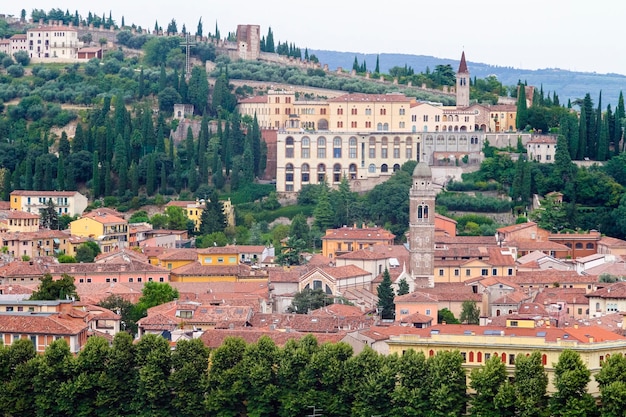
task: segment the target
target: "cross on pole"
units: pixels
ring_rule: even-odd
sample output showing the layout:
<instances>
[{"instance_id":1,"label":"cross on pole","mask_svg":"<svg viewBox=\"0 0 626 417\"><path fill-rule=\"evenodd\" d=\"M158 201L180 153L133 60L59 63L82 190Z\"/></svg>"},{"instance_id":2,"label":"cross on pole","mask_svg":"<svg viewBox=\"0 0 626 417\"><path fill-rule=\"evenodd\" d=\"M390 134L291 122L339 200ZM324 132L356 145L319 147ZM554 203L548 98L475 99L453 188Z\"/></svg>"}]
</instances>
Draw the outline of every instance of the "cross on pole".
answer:
<instances>
[{"instance_id":1,"label":"cross on pole","mask_svg":"<svg viewBox=\"0 0 626 417\"><path fill-rule=\"evenodd\" d=\"M186 48L186 56L185 75L186 79L189 79L190 75L190 47L196 45L196 42L190 41L189 33L187 31L185 40L186 41L181 44Z\"/></svg>"}]
</instances>

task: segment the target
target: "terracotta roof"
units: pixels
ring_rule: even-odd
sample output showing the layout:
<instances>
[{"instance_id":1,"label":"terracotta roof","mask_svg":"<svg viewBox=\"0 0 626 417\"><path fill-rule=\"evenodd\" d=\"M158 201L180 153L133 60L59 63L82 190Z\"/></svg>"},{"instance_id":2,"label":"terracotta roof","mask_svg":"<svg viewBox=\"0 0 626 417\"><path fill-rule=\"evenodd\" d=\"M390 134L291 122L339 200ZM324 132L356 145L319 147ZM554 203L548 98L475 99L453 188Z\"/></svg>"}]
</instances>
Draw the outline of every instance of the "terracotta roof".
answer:
<instances>
[{"instance_id":1,"label":"terracotta roof","mask_svg":"<svg viewBox=\"0 0 626 417\"><path fill-rule=\"evenodd\" d=\"M586 294L586 297L590 297L608 299L626 299L626 282L618 282L606 286L593 292Z\"/></svg>"},{"instance_id":2,"label":"terracotta roof","mask_svg":"<svg viewBox=\"0 0 626 417\"><path fill-rule=\"evenodd\" d=\"M231 276L242 277L251 276L251 267L242 264L238 265L222 265L218 266L208 265L202 265L198 260L185 265L171 270L171 275L203 276Z\"/></svg>"},{"instance_id":3,"label":"terracotta roof","mask_svg":"<svg viewBox=\"0 0 626 417\"><path fill-rule=\"evenodd\" d=\"M170 271L167 269L163 268L147 263L139 261L130 258L129 261L121 263L60 263L48 266L47 272L59 274L65 273L70 275L77 274L115 273L126 272L143 272L169 275Z\"/></svg>"},{"instance_id":4,"label":"terracotta roof","mask_svg":"<svg viewBox=\"0 0 626 417\"><path fill-rule=\"evenodd\" d=\"M0 333L44 334L63 335L75 335L87 329L87 323L82 319L73 318L67 314L10 314L2 313L0 316Z\"/></svg>"},{"instance_id":5,"label":"terracotta roof","mask_svg":"<svg viewBox=\"0 0 626 417\"><path fill-rule=\"evenodd\" d=\"M521 223L498 228L497 231L503 233L509 233L514 232L528 228L535 227L537 227L537 223L530 221L529 222Z\"/></svg>"},{"instance_id":6,"label":"terracotta roof","mask_svg":"<svg viewBox=\"0 0 626 417\"><path fill-rule=\"evenodd\" d=\"M275 282L276 283L298 283L300 279L301 273L298 269L285 270L281 268L269 268L269 282L271 283Z\"/></svg>"},{"instance_id":7,"label":"terracotta roof","mask_svg":"<svg viewBox=\"0 0 626 417\"><path fill-rule=\"evenodd\" d=\"M347 265L343 266L331 267L329 266L316 268L324 272L328 275L336 279L343 279L363 276L367 276L371 275L370 272L366 271L359 267L354 265Z\"/></svg>"},{"instance_id":8,"label":"terracotta roof","mask_svg":"<svg viewBox=\"0 0 626 417\"><path fill-rule=\"evenodd\" d=\"M620 277L626 277L626 262L622 261L617 262L608 262L598 266L586 269L585 272L590 275L599 276L603 274L608 274Z\"/></svg>"},{"instance_id":9,"label":"terracotta roof","mask_svg":"<svg viewBox=\"0 0 626 417\"><path fill-rule=\"evenodd\" d=\"M418 313L413 313L415 314L408 315L401 318L400 322L403 323L431 323L433 320L433 318L429 316Z\"/></svg>"},{"instance_id":10,"label":"terracotta roof","mask_svg":"<svg viewBox=\"0 0 626 417\"><path fill-rule=\"evenodd\" d=\"M239 253L236 248L235 246L222 246L224 247L217 246L213 246L207 248L197 249L197 253L200 254L237 254Z\"/></svg>"},{"instance_id":11,"label":"terracotta roof","mask_svg":"<svg viewBox=\"0 0 626 417\"><path fill-rule=\"evenodd\" d=\"M280 329L288 331L293 331L309 333L333 333L341 331L343 329L355 329L369 327L373 321L373 317L363 315L357 316L323 315L301 314L283 314L275 313L273 314L256 314L251 318L250 323L252 327L257 329L276 330Z\"/></svg>"},{"instance_id":12,"label":"terracotta roof","mask_svg":"<svg viewBox=\"0 0 626 417\"><path fill-rule=\"evenodd\" d=\"M98 47L83 47L78 50L79 53L91 53L98 52L102 50L102 48Z\"/></svg>"},{"instance_id":13,"label":"terracotta roof","mask_svg":"<svg viewBox=\"0 0 626 417\"><path fill-rule=\"evenodd\" d=\"M556 138L546 136L543 136L539 137L531 138L531 140L527 142L527 146L529 144L555 144L555 146L557 142Z\"/></svg>"},{"instance_id":14,"label":"terracotta roof","mask_svg":"<svg viewBox=\"0 0 626 417\"><path fill-rule=\"evenodd\" d=\"M509 246L518 248L518 250L529 251L545 250L546 251L570 251L571 249L564 245L549 240L547 241L520 240L519 240L506 241L506 245Z\"/></svg>"},{"instance_id":15,"label":"terracotta roof","mask_svg":"<svg viewBox=\"0 0 626 417\"><path fill-rule=\"evenodd\" d=\"M434 334L464 336L468 338L476 338L477 342L490 332L493 336L497 331L499 336L508 336L518 338L530 338L535 339L539 338L552 343L565 339L583 344L589 344L610 341L622 341L626 342L626 337L622 336L610 331L601 328L597 326L580 327L577 329L572 327L564 328L544 327L538 328L507 327L490 325L486 326L451 324L437 325L422 329L415 329L415 334L419 335L421 339L430 340Z\"/></svg>"},{"instance_id":16,"label":"terracotta roof","mask_svg":"<svg viewBox=\"0 0 626 417\"><path fill-rule=\"evenodd\" d=\"M494 236L435 236L435 243L448 245L450 247L458 246L460 245L464 246L468 245L481 246L485 247L490 245L496 246L496 242Z\"/></svg>"},{"instance_id":17,"label":"terracotta roof","mask_svg":"<svg viewBox=\"0 0 626 417\"><path fill-rule=\"evenodd\" d=\"M547 285L551 286L555 283L566 284L593 284L598 282L598 276L579 275L576 271L560 271L548 269L549 270L533 271L518 271L516 275L508 277L509 280L521 286L534 285Z\"/></svg>"},{"instance_id":18,"label":"terracotta roof","mask_svg":"<svg viewBox=\"0 0 626 417\"><path fill-rule=\"evenodd\" d=\"M40 216L36 214L18 210L12 210L7 213L7 218L10 219L38 219L41 217Z\"/></svg>"},{"instance_id":19,"label":"terracotta roof","mask_svg":"<svg viewBox=\"0 0 626 417\"><path fill-rule=\"evenodd\" d=\"M358 307L354 306L350 306L345 304L336 303L316 310L311 311L310 315L317 316L354 316L359 317L364 315L362 311Z\"/></svg>"},{"instance_id":20,"label":"terracotta roof","mask_svg":"<svg viewBox=\"0 0 626 417\"><path fill-rule=\"evenodd\" d=\"M375 252L373 250L365 249L361 249L356 251L350 252L337 256L336 259L359 260L379 260L388 259L389 257L393 257L385 253Z\"/></svg>"},{"instance_id":21,"label":"terracotta roof","mask_svg":"<svg viewBox=\"0 0 626 417\"><path fill-rule=\"evenodd\" d=\"M15 190L10 193L10 195L23 196L31 196L54 197L70 197L80 193L76 191L43 191L21 190Z\"/></svg>"},{"instance_id":22,"label":"terracotta roof","mask_svg":"<svg viewBox=\"0 0 626 417\"><path fill-rule=\"evenodd\" d=\"M115 216L109 213L103 212L94 211L83 215L83 218L89 218L103 224L115 224L119 223L126 224L127 222L123 218Z\"/></svg>"},{"instance_id":23,"label":"terracotta roof","mask_svg":"<svg viewBox=\"0 0 626 417\"><path fill-rule=\"evenodd\" d=\"M227 293L234 294L247 294L268 295L269 287L267 280L262 280L260 279L253 282L228 282L224 281L218 282L171 282L170 285L178 290L180 294L180 299L184 298L186 294L223 294Z\"/></svg>"},{"instance_id":24,"label":"terracotta roof","mask_svg":"<svg viewBox=\"0 0 626 417\"><path fill-rule=\"evenodd\" d=\"M469 73L466 62L465 55L465 54L463 50L462 54L458 70L457 72L460 73Z\"/></svg>"},{"instance_id":25,"label":"terracotta roof","mask_svg":"<svg viewBox=\"0 0 626 417\"><path fill-rule=\"evenodd\" d=\"M535 302L544 305L554 304L558 302L565 302L569 304L588 304L588 300L585 296L586 292L586 288L572 288L553 287L549 288L546 288L539 292L535 297Z\"/></svg>"},{"instance_id":26,"label":"terracotta roof","mask_svg":"<svg viewBox=\"0 0 626 417\"><path fill-rule=\"evenodd\" d=\"M160 261L171 261L169 260L178 261L198 261L198 251L195 249L188 249L184 248L182 249L170 249L163 253L157 256Z\"/></svg>"},{"instance_id":27,"label":"terracotta roof","mask_svg":"<svg viewBox=\"0 0 626 417\"><path fill-rule=\"evenodd\" d=\"M626 241L624 240L606 236L603 236L598 243L599 245L603 245L609 247L622 247L626 246Z\"/></svg>"},{"instance_id":28,"label":"terracotta roof","mask_svg":"<svg viewBox=\"0 0 626 417\"><path fill-rule=\"evenodd\" d=\"M327 230L325 235L320 239L344 239L368 241L391 240L395 239L395 235L384 229L379 227L368 227L362 228L345 227L337 229L331 229Z\"/></svg>"},{"instance_id":29,"label":"terracotta roof","mask_svg":"<svg viewBox=\"0 0 626 417\"><path fill-rule=\"evenodd\" d=\"M388 340L390 337L408 334L417 334L417 329L412 326L402 326L396 324L389 326L374 326L368 329L363 330L358 333L363 336L371 339L375 341L381 341Z\"/></svg>"},{"instance_id":30,"label":"terracotta roof","mask_svg":"<svg viewBox=\"0 0 626 417\"><path fill-rule=\"evenodd\" d=\"M517 305L524 301L529 299L530 297L529 295L520 291L510 293L506 294L492 301L492 304L513 304Z\"/></svg>"},{"instance_id":31,"label":"terracotta roof","mask_svg":"<svg viewBox=\"0 0 626 417\"><path fill-rule=\"evenodd\" d=\"M435 295L424 292L423 293L421 288L420 291L417 291L403 295L397 296L394 298L394 302L397 303L415 302L424 303L424 302L431 303L437 303L439 298Z\"/></svg>"}]
</instances>

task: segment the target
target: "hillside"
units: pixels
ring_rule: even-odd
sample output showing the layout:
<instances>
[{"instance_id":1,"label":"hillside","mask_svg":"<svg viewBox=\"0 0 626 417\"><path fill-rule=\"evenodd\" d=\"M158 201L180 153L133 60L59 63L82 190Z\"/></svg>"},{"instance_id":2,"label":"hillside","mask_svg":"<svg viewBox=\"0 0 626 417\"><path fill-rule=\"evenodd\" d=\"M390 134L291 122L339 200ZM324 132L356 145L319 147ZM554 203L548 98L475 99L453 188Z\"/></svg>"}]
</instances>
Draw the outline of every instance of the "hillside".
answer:
<instances>
[{"instance_id":1,"label":"hillside","mask_svg":"<svg viewBox=\"0 0 626 417\"><path fill-rule=\"evenodd\" d=\"M576 72L555 68L551 69L529 70L495 66L483 63L479 63L468 60L468 65L471 76L481 78L491 75L496 75L503 84L508 86L517 84L518 80L527 81L528 85L542 86L545 93L556 91L561 103L567 103L568 98L572 100L584 97L586 93L590 93L592 99L597 102L598 94L602 92L603 106L610 102L613 107L617 103L620 91L626 86L626 76L618 74L604 74ZM394 66L404 67L405 63L417 72L424 72L428 66L431 71L438 65L450 64L456 71L459 63L458 59L447 59L421 55L395 54L380 53L379 58L380 71L386 73ZM327 64L331 70L341 67L345 69L351 69L356 55L360 63L365 60L368 69L374 70L377 54L364 54L352 52L341 52L309 49L309 53L315 55L322 63ZM465 56L472 57L467 52Z\"/></svg>"}]
</instances>

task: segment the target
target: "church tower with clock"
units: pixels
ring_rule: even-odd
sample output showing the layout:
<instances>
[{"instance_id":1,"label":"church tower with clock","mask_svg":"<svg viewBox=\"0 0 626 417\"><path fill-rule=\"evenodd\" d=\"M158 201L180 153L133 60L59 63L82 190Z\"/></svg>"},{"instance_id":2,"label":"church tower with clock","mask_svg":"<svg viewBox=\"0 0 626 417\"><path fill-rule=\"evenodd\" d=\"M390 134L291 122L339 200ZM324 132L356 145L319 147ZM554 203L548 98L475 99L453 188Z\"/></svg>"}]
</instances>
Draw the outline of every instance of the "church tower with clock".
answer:
<instances>
[{"instance_id":1,"label":"church tower with clock","mask_svg":"<svg viewBox=\"0 0 626 417\"><path fill-rule=\"evenodd\" d=\"M409 246L411 269L411 275L416 287L434 287L434 249L435 227L435 202L436 194L433 183L431 170L426 161L420 161L416 166L412 175L412 185L409 193L410 207L409 234Z\"/></svg>"}]
</instances>

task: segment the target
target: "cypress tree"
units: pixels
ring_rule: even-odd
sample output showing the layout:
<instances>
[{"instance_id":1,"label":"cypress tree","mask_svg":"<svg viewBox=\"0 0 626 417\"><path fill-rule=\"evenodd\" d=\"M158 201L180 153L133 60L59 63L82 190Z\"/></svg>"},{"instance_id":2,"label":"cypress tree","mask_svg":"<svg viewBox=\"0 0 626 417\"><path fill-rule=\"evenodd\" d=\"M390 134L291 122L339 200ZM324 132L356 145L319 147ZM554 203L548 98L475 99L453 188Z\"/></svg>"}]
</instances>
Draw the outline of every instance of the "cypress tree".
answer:
<instances>
[{"instance_id":1,"label":"cypress tree","mask_svg":"<svg viewBox=\"0 0 626 417\"><path fill-rule=\"evenodd\" d=\"M389 272L386 267L383 273L383 278L381 284L377 287L378 305L380 314L382 319L393 319L395 315L394 292L392 286L391 278Z\"/></svg>"},{"instance_id":2,"label":"cypress tree","mask_svg":"<svg viewBox=\"0 0 626 417\"><path fill-rule=\"evenodd\" d=\"M104 175L104 196L108 196L112 195L113 185L113 183L111 171L111 165L109 161L107 160L104 165L105 166Z\"/></svg>"},{"instance_id":3,"label":"cypress tree","mask_svg":"<svg viewBox=\"0 0 626 417\"><path fill-rule=\"evenodd\" d=\"M256 112L254 115L251 132L249 134L251 137L252 148L252 152L254 160L254 174L259 177L263 174L260 170L261 148L261 135L257 117Z\"/></svg>"},{"instance_id":4,"label":"cypress tree","mask_svg":"<svg viewBox=\"0 0 626 417\"><path fill-rule=\"evenodd\" d=\"M587 150L587 116L585 106L581 107L579 122L579 139L578 152L576 160L583 160L586 154Z\"/></svg>"},{"instance_id":5,"label":"cypress tree","mask_svg":"<svg viewBox=\"0 0 626 417\"><path fill-rule=\"evenodd\" d=\"M67 157L70 153L70 147L71 149L70 143L68 139L67 132L63 131L59 140L59 144L58 149L59 155L61 156Z\"/></svg>"},{"instance_id":6,"label":"cypress tree","mask_svg":"<svg viewBox=\"0 0 626 417\"><path fill-rule=\"evenodd\" d=\"M71 149L72 153L76 153L80 151L85 150L86 146L83 128L81 123L77 123L76 129L74 137L71 144Z\"/></svg>"},{"instance_id":7,"label":"cypress tree","mask_svg":"<svg viewBox=\"0 0 626 417\"><path fill-rule=\"evenodd\" d=\"M143 66L141 66L140 71L138 83L138 97L139 99L143 98L146 94L145 90L145 86L144 73Z\"/></svg>"},{"instance_id":8,"label":"cypress tree","mask_svg":"<svg viewBox=\"0 0 626 417\"><path fill-rule=\"evenodd\" d=\"M146 193L149 195L153 195L156 190L156 183L157 179L155 154L150 154L148 157L146 171Z\"/></svg>"},{"instance_id":9,"label":"cypress tree","mask_svg":"<svg viewBox=\"0 0 626 417\"><path fill-rule=\"evenodd\" d=\"M599 136L598 145L597 155L596 160L601 161L605 161L607 158L609 150L609 122L608 117L606 117L600 121L601 128Z\"/></svg>"},{"instance_id":10,"label":"cypress tree","mask_svg":"<svg viewBox=\"0 0 626 417\"><path fill-rule=\"evenodd\" d=\"M624 104L624 99L622 91L620 91L618 102L615 112L614 119L615 117L615 154L619 153L623 151L624 133L624 124L626 117L625 109Z\"/></svg>"},{"instance_id":11,"label":"cypress tree","mask_svg":"<svg viewBox=\"0 0 626 417\"><path fill-rule=\"evenodd\" d=\"M130 187L131 193L136 196L139 192L139 174L138 170L137 165L134 160L132 161L129 168L128 175L130 182Z\"/></svg>"},{"instance_id":12,"label":"cypress tree","mask_svg":"<svg viewBox=\"0 0 626 417\"><path fill-rule=\"evenodd\" d=\"M379 74L380 72L379 59L379 55L377 55L376 62L375 70L374 72L375 74Z\"/></svg>"},{"instance_id":13,"label":"cypress tree","mask_svg":"<svg viewBox=\"0 0 626 417\"><path fill-rule=\"evenodd\" d=\"M93 152L92 175L92 191L94 199L100 197L101 193L100 184L100 171L98 151Z\"/></svg>"},{"instance_id":14,"label":"cypress tree","mask_svg":"<svg viewBox=\"0 0 626 417\"><path fill-rule=\"evenodd\" d=\"M518 130L524 130L528 123L528 113L526 100L525 87L523 84L518 84L518 96L517 107L516 126Z\"/></svg>"},{"instance_id":15,"label":"cypress tree","mask_svg":"<svg viewBox=\"0 0 626 417\"><path fill-rule=\"evenodd\" d=\"M57 172L57 176L56 180L57 184L56 189L60 191L64 191L66 188L65 179L66 181L65 165L64 158L63 154L60 153L58 159Z\"/></svg>"}]
</instances>

